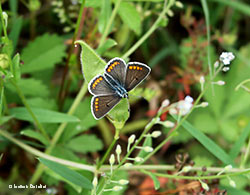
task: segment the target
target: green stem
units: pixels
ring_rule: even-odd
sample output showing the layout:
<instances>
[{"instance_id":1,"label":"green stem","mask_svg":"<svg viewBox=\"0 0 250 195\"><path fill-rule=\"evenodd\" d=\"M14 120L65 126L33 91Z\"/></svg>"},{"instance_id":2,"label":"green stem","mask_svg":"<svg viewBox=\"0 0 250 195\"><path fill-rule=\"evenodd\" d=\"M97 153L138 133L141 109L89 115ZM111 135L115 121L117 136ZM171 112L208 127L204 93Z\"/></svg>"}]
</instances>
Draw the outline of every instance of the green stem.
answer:
<instances>
[{"instance_id":1,"label":"green stem","mask_svg":"<svg viewBox=\"0 0 250 195\"><path fill-rule=\"evenodd\" d=\"M117 13L120 6L121 0L117 0L113 11L112 12L111 16L109 20L102 36L100 42L99 47L101 47L104 43L107 36L110 30L110 28Z\"/></svg>"},{"instance_id":2,"label":"green stem","mask_svg":"<svg viewBox=\"0 0 250 195\"><path fill-rule=\"evenodd\" d=\"M116 129L116 133L112 142L106 152L101 160L98 164L97 166L97 170L100 169L100 168L103 164L109 155L114 146L119 138L119 131L121 130Z\"/></svg>"},{"instance_id":3,"label":"green stem","mask_svg":"<svg viewBox=\"0 0 250 195\"><path fill-rule=\"evenodd\" d=\"M236 91L245 84L245 83L250 82L250 79L247 79L238 84L235 88Z\"/></svg>"},{"instance_id":4,"label":"green stem","mask_svg":"<svg viewBox=\"0 0 250 195\"><path fill-rule=\"evenodd\" d=\"M242 167L240 168L245 167L245 165L249 157L250 151L250 137L248 143L247 148L242 161L240 167Z\"/></svg>"},{"instance_id":5,"label":"green stem","mask_svg":"<svg viewBox=\"0 0 250 195\"><path fill-rule=\"evenodd\" d=\"M149 30L134 44L134 45L121 57L125 59L126 58L130 56L144 41L159 27L159 24L165 15L166 13L170 8L173 5L174 1L175 0L170 0L170 1L167 6L165 6L166 4L166 0L165 3L163 10L157 19Z\"/></svg>"},{"instance_id":6,"label":"green stem","mask_svg":"<svg viewBox=\"0 0 250 195\"><path fill-rule=\"evenodd\" d=\"M193 180L200 180L198 179L206 180L204 179L208 180L217 179L225 178L229 176L231 177L232 176L240 175L249 173L250 171L250 169L249 169L239 172L225 174L219 175L203 176L189 176L177 175L173 175L162 173L153 173L154 175L161 177L176 179L180 179ZM152 174L152 173L144 170L142 170L140 171L146 174Z\"/></svg>"},{"instance_id":7,"label":"green stem","mask_svg":"<svg viewBox=\"0 0 250 195\"><path fill-rule=\"evenodd\" d=\"M86 81L82 86L82 87L77 96L75 100L71 106L67 114L72 115L75 111L81 101L81 100L87 91L87 86ZM58 128L51 142L51 145L46 149L45 153L48 154L51 152L58 141L64 130L67 125L67 123L62 123ZM31 180L30 181L31 184L35 184L39 178L42 174L44 170L44 167L40 162L35 172L32 176Z\"/></svg>"},{"instance_id":8,"label":"green stem","mask_svg":"<svg viewBox=\"0 0 250 195\"><path fill-rule=\"evenodd\" d=\"M12 135L7 132L0 129L0 134L4 137L12 142L25 150L30 153L36 156L62 164L68 166L83 170L85 170L93 172L96 170L94 166L86 165L78 163L74 163L76 162L66 160L49 155L39 151L39 150L36 149L31 147L32 146L27 145L13 137Z\"/></svg>"},{"instance_id":9,"label":"green stem","mask_svg":"<svg viewBox=\"0 0 250 195\"><path fill-rule=\"evenodd\" d=\"M13 85L16 89L16 90L24 105L30 114L34 121L36 125L46 139L49 140L49 136L48 135L41 123L40 123L35 115L31 109L28 103L27 102L25 97L23 93L16 82L17 81L15 81L11 79L12 80L10 80Z\"/></svg>"},{"instance_id":10,"label":"green stem","mask_svg":"<svg viewBox=\"0 0 250 195\"><path fill-rule=\"evenodd\" d=\"M106 119L102 119L98 121L98 128L100 131L104 140L105 144L106 145L110 145L112 141L112 136L113 138L112 132L111 132L107 123L105 120Z\"/></svg>"}]
</instances>

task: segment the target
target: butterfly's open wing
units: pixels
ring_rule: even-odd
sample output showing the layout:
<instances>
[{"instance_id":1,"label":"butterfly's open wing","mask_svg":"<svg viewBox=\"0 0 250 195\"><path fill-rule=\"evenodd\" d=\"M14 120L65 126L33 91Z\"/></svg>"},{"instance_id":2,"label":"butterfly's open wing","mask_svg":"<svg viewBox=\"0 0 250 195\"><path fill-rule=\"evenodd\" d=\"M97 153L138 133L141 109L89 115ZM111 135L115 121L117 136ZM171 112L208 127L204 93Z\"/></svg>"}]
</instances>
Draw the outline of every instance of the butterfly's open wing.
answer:
<instances>
[{"instance_id":1,"label":"butterfly's open wing","mask_svg":"<svg viewBox=\"0 0 250 195\"><path fill-rule=\"evenodd\" d=\"M147 65L141 63L135 62L130 62L129 64L128 62L126 73L125 85L125 89L128 91L132 90L134 88L140 83L147 77L151 70Z\"/></svg>"},{"instance_id":2,"label":"butterfly's open wing","mask_svg":"<svg viewBox=\"0 0 250 195\"><path fill-rule=\"evenodd\" d=\"M115 94L115 92L110 85L102 75L98 75L92 79L89 84L88 87L89 92L93 95L104 95Z\"/></svg>"},{"instance_id":3,"label":"butterfly's open wing","mask_svg":"<svg viewBox=\"0 0 250 195\"><path fill-rule=\"evenodd\" d=\"M124 86L124 83L126 71L126 65L123 59L119 58L113 58L113 59L109 61L105 69L105 74L108 74L110 76L122 86Z\"/></svg>"},{"instance_id":4,"label":"butterfly's open wing","mask_svg":"<svg viewBox=\"0 0 250 195\"><path fill-rule=\"evenodd\" d=\"M95 119L99 119L103 117L122 99L119 96L115 95L105 95L103 96L96 96L92 97L91 105L91 109L92 113L95 118Z\"/></svg>"}]
</instances>

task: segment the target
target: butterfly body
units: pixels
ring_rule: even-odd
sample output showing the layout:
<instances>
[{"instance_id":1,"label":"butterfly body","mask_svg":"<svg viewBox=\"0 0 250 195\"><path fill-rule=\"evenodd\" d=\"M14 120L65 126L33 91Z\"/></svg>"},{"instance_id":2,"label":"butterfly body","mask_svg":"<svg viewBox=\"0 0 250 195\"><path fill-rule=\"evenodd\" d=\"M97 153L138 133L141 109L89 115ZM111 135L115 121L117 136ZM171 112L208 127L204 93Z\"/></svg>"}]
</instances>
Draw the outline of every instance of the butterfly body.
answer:
<instances>
[{"instance_id":1,"label":"butterfly body","mask_svg":"<svg viewBox=\"0 0 250 195\"><path fill-rule=\"evenodd\" d=\"M147 77L151 70L147 65L137 62L131 62L127 64L120 58L114 58L110 60L105 68L105 71L103 75L98 75L91 80L88 86L89 92L93 95L91 103L91 110L93 115L95 119L99 119L105 116L113 107L119 103L122 98L128 98L128 92L134 88L139 84Z\"/></svg>"}]
</instances>

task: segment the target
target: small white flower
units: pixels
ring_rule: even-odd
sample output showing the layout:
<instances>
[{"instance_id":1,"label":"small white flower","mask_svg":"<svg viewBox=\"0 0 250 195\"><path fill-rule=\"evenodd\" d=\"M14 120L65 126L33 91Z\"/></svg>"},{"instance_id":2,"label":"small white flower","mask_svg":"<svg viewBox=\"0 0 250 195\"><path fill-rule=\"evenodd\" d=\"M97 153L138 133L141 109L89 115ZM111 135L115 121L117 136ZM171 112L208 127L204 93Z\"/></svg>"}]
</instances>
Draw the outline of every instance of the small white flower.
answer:
<instances>
[{"instance_id":1,"label":"small white flower","mask_svg":"<svg viewBox=\"0 0 250 195\"><path fill-rule=\"evenodd\" d=\"M230 70L230 67L226 66L222 68L222 71L226 72Z\"/></svg>"},{"instance_id":2,"label":"small white flower","mask_svg":"<svg viewBox=\"0 0 250 195\"><path fill-rule=\"evenodd\" d=\"M122 179L117 182L121 185L126 185L130 182L128 180Z\"/></svg>"},{"instance_id":3,"label":"small white flower","mask_svg":"<svg viewBox=\"0 0 250 195\"><path fill-rule=\"evenodd\" d=\"M161 131L156 131L152 132L151 136L154 138L156 138L160 136L162 134Z\"/></svg>"},{"instance_id":4,"label":"small white flower","mask_svg":"<svg viewBox=\"0 0 250 195\"><path fill-rule=\"evenodd\" d=\"M230 63L235 57L232 52L222 52L222 53L219 58L221 62L223 62L224 65L229 65Z\"/></svg>"},{"instance_id":5,"label":"small white flower","mask_svg":"<svg viewBox=\"0 0 250 195\"><path fill-rule=\"evenodd\" d=\"M165 99L162 103L161 107L167 107L170 103L171 102L167 99Z\"/></svg>"},{"instance_id":6,"label":"small white flower","mask_svg":"<svg viewBox=\"0 0 250 195\"><path fill-rule=\"evenodd\" d=\"M192 102L193 102L193 98L189 96L186 96L184 100L182 100L177 103L177 107L179 110L180 115L186 115L191 109L193 105Z\"/></svg>"}]
</instances>

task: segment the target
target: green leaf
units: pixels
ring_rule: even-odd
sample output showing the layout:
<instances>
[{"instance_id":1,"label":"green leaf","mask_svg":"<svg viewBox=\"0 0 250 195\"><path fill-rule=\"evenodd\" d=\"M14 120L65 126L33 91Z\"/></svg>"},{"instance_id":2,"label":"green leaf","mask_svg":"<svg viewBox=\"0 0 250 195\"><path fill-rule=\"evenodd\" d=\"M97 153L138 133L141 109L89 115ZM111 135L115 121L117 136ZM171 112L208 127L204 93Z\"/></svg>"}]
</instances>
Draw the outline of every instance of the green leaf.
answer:
<instances>
[{"instance_id":1,"label":"green leaf","mask_svg":"<svg viewBox=\"0 0 250 195\"><path fill-rule=\"evenodd\" d=\"M101 7L102 1L98 0L86 0L85 5L87 7L93 7L91 8Z\"/></svg>"},{"instance_id":2,"label":"green leaf","mask_svg":"<svg viewBox=\"0 0 250 195\"><path fill-rule=\"evenodd\" d=\"M223 118L220 122L220 131L225 140L226 140L233 143L234 142L238 139L239 135L238 134L238 130L237 121L234 119L224 119L223 121Z\"/></svg>"},{"instance_id":3,"label":"green leaf","mask_svg":"<svg viewBox=\"0 0 250 195\"><path fill-rule=\"evenodd\" d=\"M38 80L31 78L27 78L29 79L22 79L18 80L17 84L22 91L25 96L45 97L47 97L49 94L49 90L47 86L43 84L40 80ZM8 83L6 86L11 92L16 93L16 88L12 85Z\"/></svg>"},{"instance_id":4,"label":"green leaf","mask_svg":"<svg viewBox=\"0 0 250 195\"><path fill-rule=\"evenodd\" d=\"M1 116L0 119L0 125L1 125L7 122L14 117L12 116Z\"/></svg>"},{"instance_id":5,"label":"green leaf","mask_svg":"<svg viewBox=\"0 0 250 195\"><path fill-rule=\"evenodd\" d=\"M14 57L12 61L13 63L13 74L15 79L18 80L19 80L21 76L20 67L20 56L18 52Z\"/></svg>"},{"instance_id":6,"label":"green leaf","mask_svg":"<svg viewBox=\"0 0 250 195\"><path fill-rule=\"evenodd\" d=\"M58 112L44 109L40 108L31 108L32 111L40 122L43 123L52 123L71 122L79 122L79 120L77 117L63 113ZM14 108L10 109L10 113L14 115L14 117L20 120L23 120L33 122L33 118L31 117L29 113L25 107L16 107L18 108Z\"/></svg>"},{"instance_id":7,"label":"green leaf","mask_svg":"<svg viewBox=\"0 0 250 195\"><path fill-rule=\"evenodd\" d=\"M102 74L106 65L106 62L99 57L91 47L90 47L84 42L80 40L79 40L74 43L76 44L80 44L82 50L81 51L80 59L81 59L82 72L83 72L85 80L89 83L93 77L94 77L98 74Z\"/></svg>"},{"instance_id":8,"label":"green leaf","mask_svg":"<svg viewBox=\"0 0 250 195\"><path fill-rule=\"evenodd\" d=\"M100 47L95 51L100 55L101 55L107 51L107 50L116 45L117 45L117 42L116 41L112 39L107 39L109 40L105 40L107 41Z\"/></svg>"},{"instance_id":9,"label":"green leaf","mask_svg":"<svg viewBox=\"0 0 250 195\"><path fill-rule=\"evenodd\" d=\"M68 124L62 136L62 142L64 142L67 140L68 140L74 136L85 131L94 126L97 124L97 120L95 120L91 112L90 104L91 102L91 98L87 98L89 97L85 98L84 99L78 106L75 112L75 116L76 116L81 120L80 123L72 123Z\"/></svg>"},{"instance_id":10,"label":"green leaf","mask_svg":"<svg viewBox=\"0 0 250 195\"><path fill-rule=\"evenodd\" d=\"M146 171L145 173L150 176L154 183L155 190L158 190L160 187L160 183L158 179L153 173Z\"/></svg>"},{"instance_id":11,"label":"green leaf","mask_svg":"<svg viewBox=\"0 0 250 195\"><path fill-rule=\"evenodd\" d=\"M82 191L82 187L81 187L78 185L76 185L63 177L58 174L50 169L46 169L45 171L45 175L46 173L50 178L51 179L57 180L59 181L63 181L71 186L74 190L80 194Z\"/></svg>"},{"instance_id":12,"label":"green leaf","mask_svg":"<svg viewBox=\"0 0 250 195\"><path fill-rule=\"evenodd\" d=\"M67 180L74 184L86 189L91 189L93 188L92 184L88 179L77 172L70 169L65 166L62 165L52 161L47 160L42 158L38 158L39 161L56 173Z\"/></svg>"},{"instance_id":13,"label":"green leaf","mask_svg":"<svg viewBox=\"0 0 250 195\"><path fill-rule=\"evenodd\" d=\"M80 136L79 136L70 140L66 145L66 147L76 152L84 153L91 152L95 152L102 149L103 148L103 144L101 140L99 139L94 135L82 135Z\"/></svg>"},{"instance_id":14,"label":"green leaf","mask_svg":"<svg viewBox=\"0 0 250 195\"><path fill-rule=\"evenodd\" d=\"M33 130L26 129L28 130L23 130L19 133L22 135L24 135L28 137L33 138L39 141L45 145L49 145L49 141L41 134L40 133Z\"/></svg>"},{"instance_id":15,"label":"green leaf","mask_svg":"<svg viewBox=\"0 0 250 195\"><path fill-rule=\"evenodd\" d=\"M128 25L128 27L138 35L141 33L141 20L140 16L135 7L132 3L125 2L121 2L118 13L120 16L123 22Z\"/></svg>"},{"instance_id":16,"label":"green leaf","mask_svg":"<svg viewBox=\"0 0 250 195\"><path fill-rule=\"evenodd\" d=\"M246 140L250 134L250 122L244 129L239 138L235 143L231 149L229 153L230 157L233 159L235 159L238 155L239 154L241 149L245 143Z\"/></svg>"},{"instance_id":17,"label":"green leaf","mask_svg":"<svg viewBox=\"0 0 250 195\"><path fill-rule=\"evenodd\" d=\"M63 44L64 39L54 34L55 35L44 34L44 35L37 38L35 40L28 44L28 46L23 49L22 54L22 60L24 61L24 65L22 68L22 72L25 73L30 73L50 68L52 68L55 64L60 62L65 55L65 50L66 46Z\"/></svg>"},{"instance_id":18,"label":"green leaf","mask_svg":"<svg viewBox=\"0 0 250 195\"><path fill-rule=\"evenodd\" d=\"M111 1L109 0L104 0L106 1L102 1L101 12L99 17L98 26L99 31L102 33L104 32L105 28L106 27L108 22L110 18L112 8L111 7Z\"/></svg>"},{"instance_id":19,"label":"green leaf","mask_svg":"<svg viewBox=\"0 0 250 195\"><path fill-rule=\"evenodd\" d=\"M196 128L201 130L202 132L210 134L214 134L218 133L218 129L219 129L217 122L214 117L212 117L210 113L207 111L199 110L199 114L198 112L197 115L196 115L193 123Z\"/></svg>"},{"instance_id":20,"label":"green leaf","mask_svg":"<svg viewBox=\"0 0 250 195\"><path fill-rule=\"evenodd\" d=\"M80 40L75 42L75 44L80 44L82 49L81 52L81 64L83 73L86 81L90 82L92 78L98 74L102 74L106 65L105 61L104 61L97 55L93 49L89 47L86 43ZM119 104L114 107L109 113L109 115L112 121L117 127L118 128L122 128L129 116L128 107L128 102L126 99L122 99Z\"/></svg>"},{"instance_id":21,"label":"green leaf","mask_svg":"<svg viewBox=\"0 0 250 195\"><path fill-rule=\"evenodd\" d=\"M212 140L203 133L202 132L198 130L188 122L186 121L184 121L182 125L185 129L187 131L196 139L210 152L216 157L220 160L227 165L232 164L230 165L234 165L234 163L233 161L227 153ZM178 118L176 116L172 116L176 119Z\"/></svg>"},{"instance_id":22,"label":"green leaf","mask_svg":"<svg viewBox=\"0 0 250 195\"><path fill-rule=\"evenodd\" d=\"M23 18L22 17L18 17L12 20L13 22L9 36L10 40L11 39L13 43L13 50L14 52L17 45L21 31L23 22Z\"/></svg>"}]
</instances>

